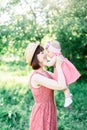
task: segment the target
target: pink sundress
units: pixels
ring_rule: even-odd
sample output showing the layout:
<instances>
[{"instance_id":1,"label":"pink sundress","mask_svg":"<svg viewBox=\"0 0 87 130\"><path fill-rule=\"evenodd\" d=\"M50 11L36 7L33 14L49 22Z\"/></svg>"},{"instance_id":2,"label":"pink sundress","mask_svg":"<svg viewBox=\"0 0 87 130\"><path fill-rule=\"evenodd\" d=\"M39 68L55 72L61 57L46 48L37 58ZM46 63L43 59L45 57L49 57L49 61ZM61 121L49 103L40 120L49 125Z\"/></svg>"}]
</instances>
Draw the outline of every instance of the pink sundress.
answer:
<instances>
[{"instance_id":1,"label":"pink sundress","mask_svg":"<svg viewBox=\"0 0 87 130\"><path fill-rule=\"evenodd\" d=\"M68 85L69 85L74 82L81 76L79 72L73 64L66 58L63 59L62 68L65 78L67 86ZM57 79L58 76L57 72L56 67L54 67L54 79L58 80Z\"/></svg>"},{"instance_id":2,"label":"pink sundress","mask_svg":"<svg viewBox=\"0 0 87 130\"><path fill-rule=\"evenodd\" d=\"M32 92L34 98L35 104L34 104L30 118L30 130L57 130L57 119L56 106L54 100L54 91L50 89L45 87L45 85L40 87L41 88L34 88L31 84L31 79L34 74L38 73L39 72L35 72L31 75L30 82L30 88ZM46 76L52 79L51 75L48 72L44 71L45 75ZM43 75L40 73L39 73L39 74Z\"/></svg>"}]
</instances>

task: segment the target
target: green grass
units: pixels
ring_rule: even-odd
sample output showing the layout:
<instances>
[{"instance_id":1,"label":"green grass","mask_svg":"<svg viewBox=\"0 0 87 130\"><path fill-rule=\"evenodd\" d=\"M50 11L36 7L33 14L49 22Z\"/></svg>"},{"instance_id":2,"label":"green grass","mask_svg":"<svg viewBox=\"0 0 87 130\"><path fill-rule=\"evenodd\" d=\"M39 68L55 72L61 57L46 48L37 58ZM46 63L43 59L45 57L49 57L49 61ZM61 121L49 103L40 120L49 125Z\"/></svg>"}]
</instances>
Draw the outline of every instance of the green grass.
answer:
<instances>
[{"instance_id":1,"label":"green grass","mask_svg":"<svg viewBox=\"0 0 87 130\"><path fill-rule=\"evenodd\" d=\"M1 64L0 69L0 111L0 130L29 130L29 119L33 104L34 104L34 101L30 90L27 82L25 82L26 77L29 73L28 67L24 63L20 62L22 63L5 63ZM86 77L83 77L75 83L70 86L70 89L73 95L73 103L69 108L65 108L63 107L64 103L64 97L63 92L59 91L55 91L55 98L57 106L58 118L58 130L86 130L87 128L87 82ZM22 80L18 80L21 79L22 77Z\"/></svg>"},{"instance_id":2,"label":"green grass","mask_svg":"<svg viewBox=\"0 0 87 130\"><path fill-rule=\"evenodd\" d=\"M59 126L59 130L86 130L87 128L87 93L86 95L87 89L87 82L82 79L79 80L79 81L75 83L70 86L70 89L73 95L73 101L72 105L68 108L63 108L64 100L64 98L63 93L57 92L55 94L56 103L57 103L58 116L59 124L58 122Z\"/></svg>"}]
</instances>

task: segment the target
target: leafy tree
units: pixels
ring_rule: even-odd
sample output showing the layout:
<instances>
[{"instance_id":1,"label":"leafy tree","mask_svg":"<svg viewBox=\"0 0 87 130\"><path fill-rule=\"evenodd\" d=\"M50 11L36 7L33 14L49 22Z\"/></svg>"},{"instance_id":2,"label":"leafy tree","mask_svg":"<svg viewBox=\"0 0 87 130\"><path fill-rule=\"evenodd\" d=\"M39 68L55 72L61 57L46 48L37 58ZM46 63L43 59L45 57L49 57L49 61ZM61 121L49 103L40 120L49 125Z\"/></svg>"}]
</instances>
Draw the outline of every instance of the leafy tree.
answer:
<instances>
[{"instance_id":1,"label":"leafy tree","mask_svg":"<svg viewBox=\"0 0 87 130\"><path fill-rule=\"evenodd\" d=\"M33 41L43 41L44 37L45 39L48 34L51 37L56 37L57 40L60 41L62 49L63 54L73 62L80 70L84 70L84 73L87 68L87 41L87 12L86 10L87 4L86 0L76 0L78 1L72 0L50 0L52 1L44 0L38 0L40 1L32 0L33 1L24 0L18 1L20 0L9 0L7 4L3 6L0 7L1 15L2 16L7 13L9 20L5 18L5 21L0 23L0 51L3 55L4 54L8 53L20 56L22 59L24 51L24 50L27 44Z\"/></svg>"}]
</instances>

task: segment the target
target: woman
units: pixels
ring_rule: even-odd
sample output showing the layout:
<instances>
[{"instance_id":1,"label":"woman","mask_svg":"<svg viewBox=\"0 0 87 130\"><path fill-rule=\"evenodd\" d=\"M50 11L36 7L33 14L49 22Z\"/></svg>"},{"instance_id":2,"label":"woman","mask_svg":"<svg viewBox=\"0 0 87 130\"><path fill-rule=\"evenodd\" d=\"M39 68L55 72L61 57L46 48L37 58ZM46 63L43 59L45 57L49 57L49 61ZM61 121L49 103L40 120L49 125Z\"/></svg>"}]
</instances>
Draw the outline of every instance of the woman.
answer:
<instances>
[{"instance_id":1,"label":"woman","mask_svg":"<svg viewBox=\"0 0 87 130\"><path fill-rule=\"evenodd\" d=\"M30 77L30 86L35 102L31 115L30 120L30 130L57 130L57 119L56 108L54 100L54 90L62 90L66 88L65 78L64 77L61 67L61 61L57 60L57 65L58 79L57 81L53 79L53 74L48 72L44 70L44 66L43 63L45 59L46 61L46 55L43 48L40 44L41 43L30 43L27 47L25 51L25 57L27 62L34 70Z\"/></svg>"}]
</instances>

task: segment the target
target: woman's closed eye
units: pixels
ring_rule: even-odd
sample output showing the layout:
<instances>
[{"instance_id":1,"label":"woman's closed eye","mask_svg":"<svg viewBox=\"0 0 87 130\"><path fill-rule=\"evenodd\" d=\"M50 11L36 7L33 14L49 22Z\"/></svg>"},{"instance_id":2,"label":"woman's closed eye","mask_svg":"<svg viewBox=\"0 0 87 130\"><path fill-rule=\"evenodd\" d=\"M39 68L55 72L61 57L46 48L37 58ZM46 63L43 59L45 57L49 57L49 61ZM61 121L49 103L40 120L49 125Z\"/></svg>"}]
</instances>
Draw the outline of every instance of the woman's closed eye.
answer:
<instances>
[{"instance_id":1,"label":"woman's closed eye","mask_svg":"<svg viewBox=\"0 0 87 130\"><path fill-rule=\"evenodd\" d=\"M41 52L40 53L40 54L44 54L44 51L43 51Z\"/></svg>"}]
</instances>

